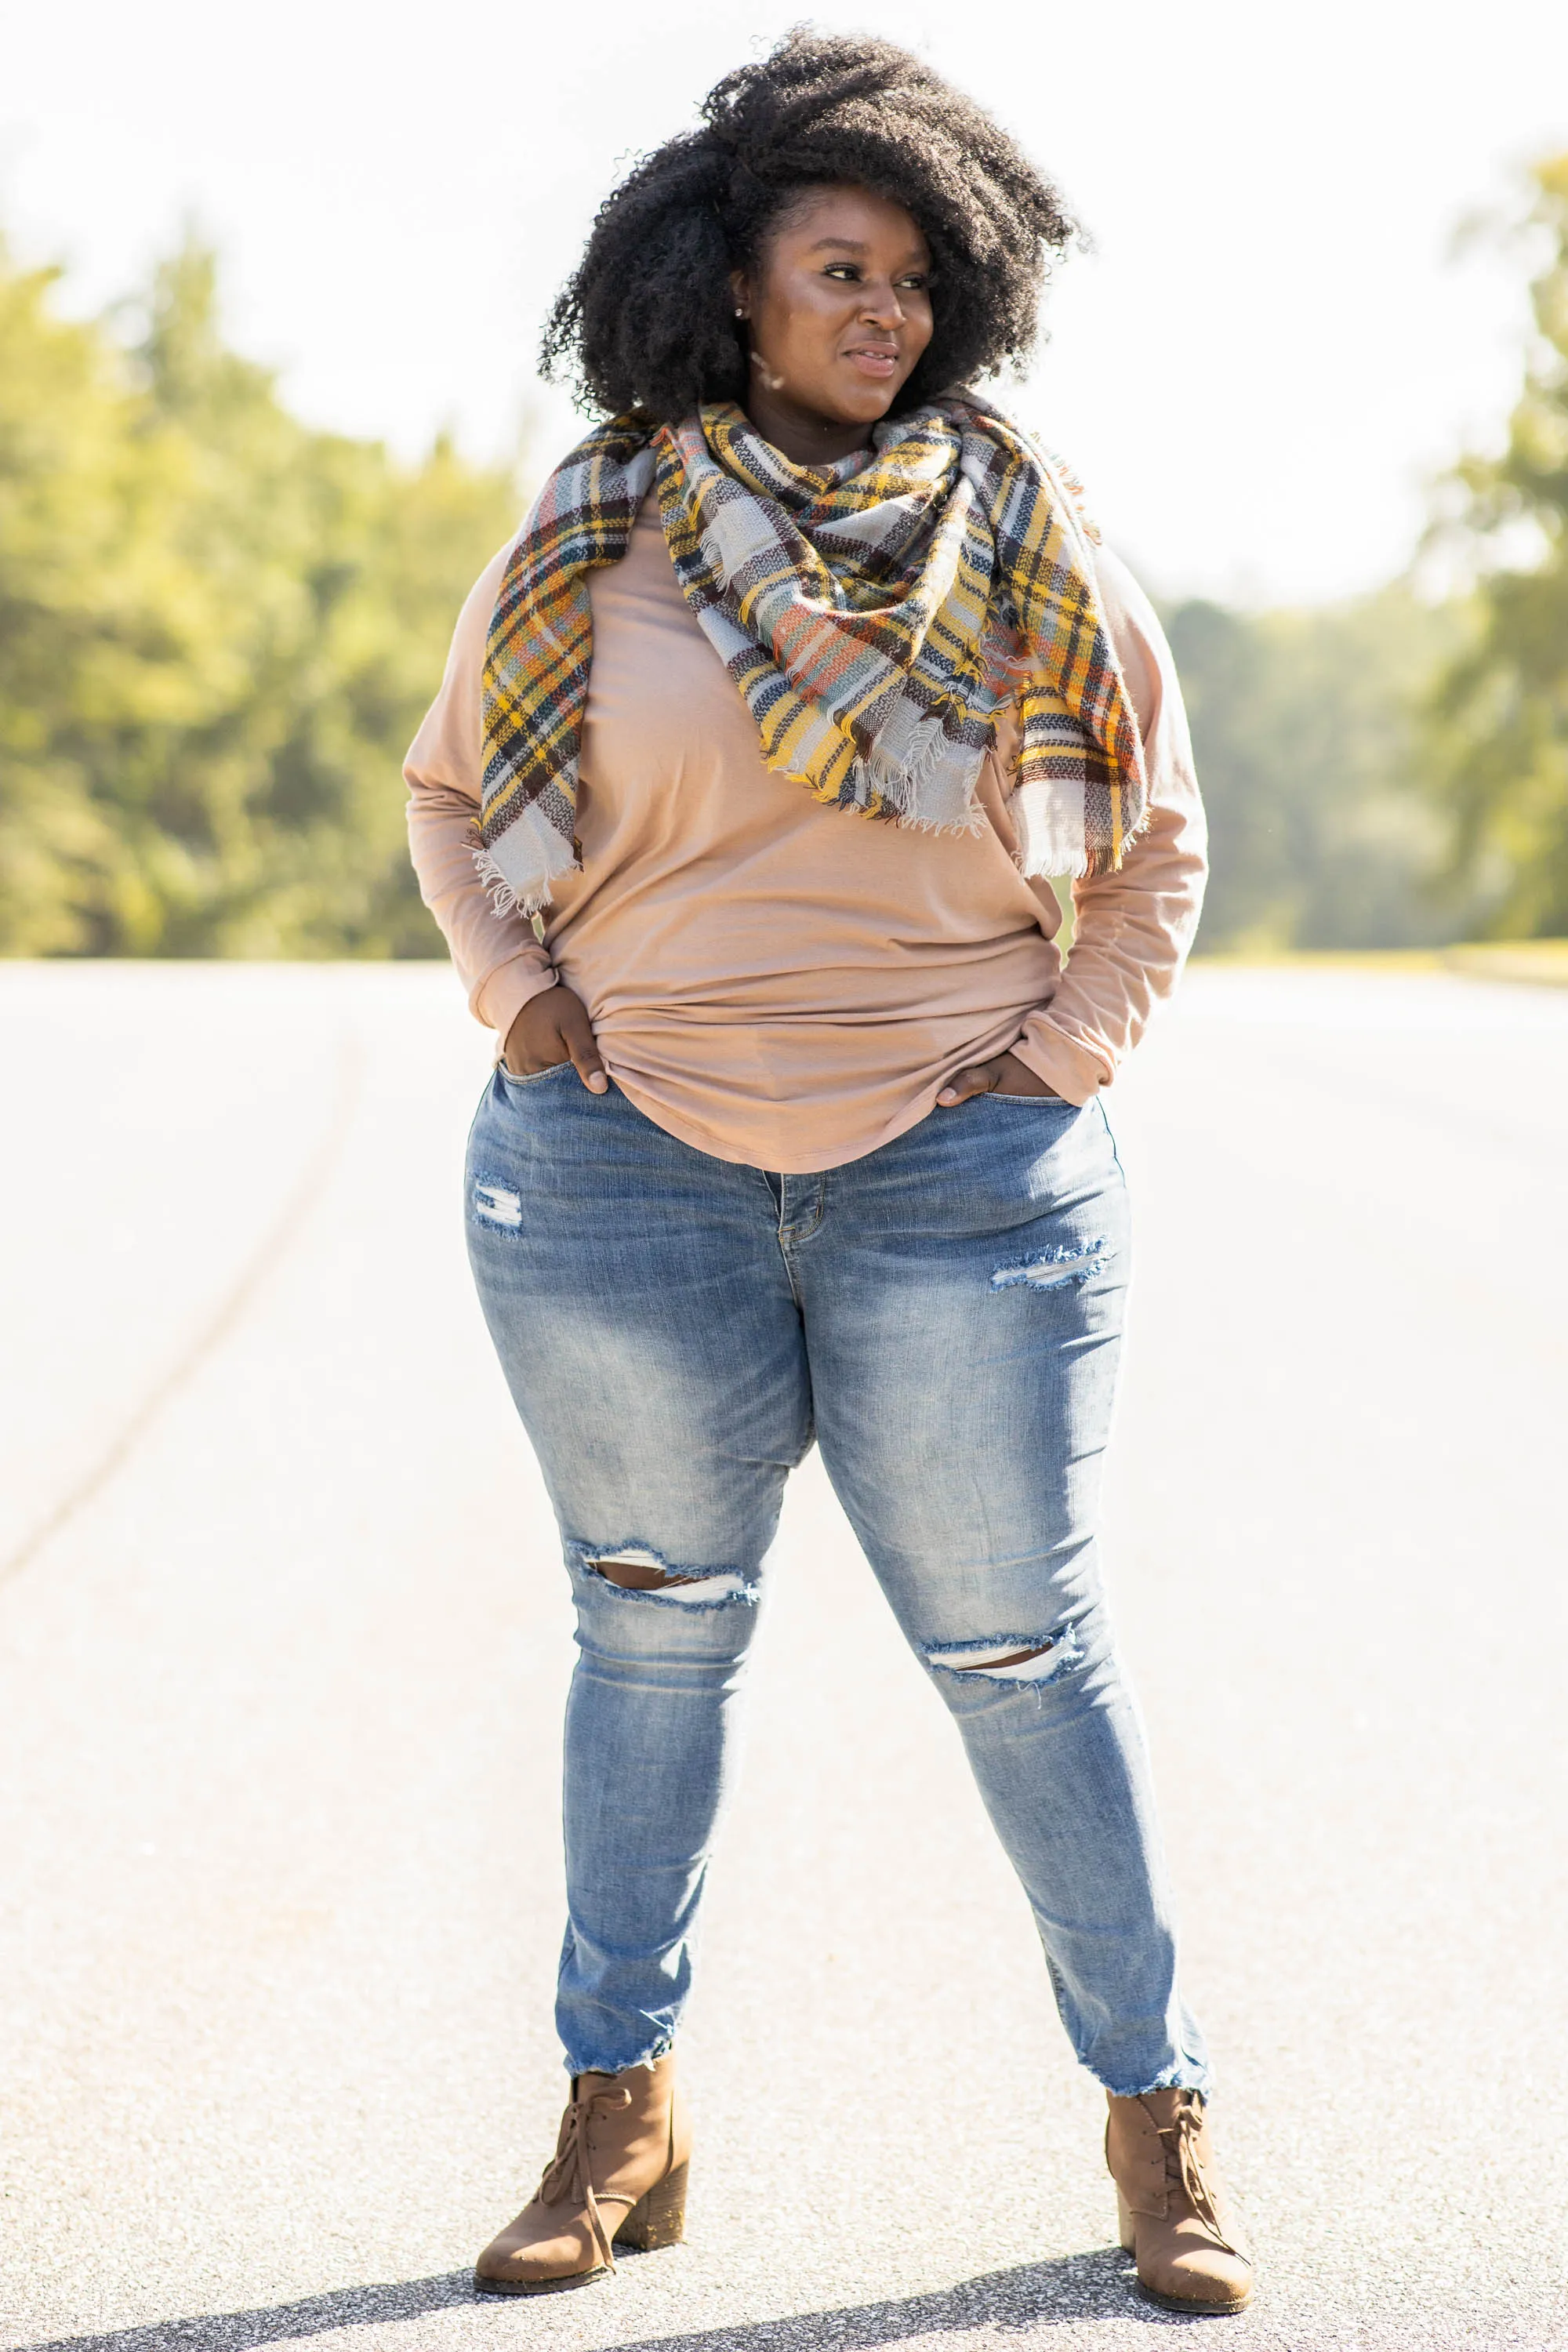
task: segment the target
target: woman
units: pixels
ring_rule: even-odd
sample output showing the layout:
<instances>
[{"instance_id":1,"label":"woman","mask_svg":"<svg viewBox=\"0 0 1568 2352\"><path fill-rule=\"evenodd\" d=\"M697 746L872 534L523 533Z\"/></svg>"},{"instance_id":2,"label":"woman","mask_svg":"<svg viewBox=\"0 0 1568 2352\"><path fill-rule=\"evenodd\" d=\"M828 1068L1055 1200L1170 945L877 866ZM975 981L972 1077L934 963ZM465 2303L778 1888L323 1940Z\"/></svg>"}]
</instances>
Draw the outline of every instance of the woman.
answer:
<instances>
[{"instance_id":1,"label":"woman","mask_svg":"<svg viewBox=\"0 0 1568 2352\"><path fill-rule=\"evenodd\" d=\"M1059 474L970 383L1029 349L1045 257L1071 236L1056 195L994 121L890 46L798 35L714 89L700 129L644 160L605 204L545 340L607 419L563 463L464 606L442 690L410 754L411 829L422 888L500 1055L470 1136L466 1202L472 1262L489 1326L558 1513L579 1619L564 1759L568 1908L556 2013L573 2084L557 2153L533 2200L479 2260L481 2286L521 2294L583 2284L614 2268L613 2244L666 2244L681 2235L689 2147L673 2049L766 1554L786 1476L814 1441L897 1618L957 1723L991 1817L1035 1909L1063 2023L1109 2097L1108 2160L1144 2289L1178 2310L1239 2310L1251 2269L1213 2167L1204 2044L1182 2001L1142 1734L1099 1587L1094 1528L1128 1271L1124 1187L1098 1094L1173 980L1197 919L1205 840L1177 687L1148 603L1090 537ZM1073 876L1078 934L1064 972L1051 874Z\"/></svg>"}]
</instances>

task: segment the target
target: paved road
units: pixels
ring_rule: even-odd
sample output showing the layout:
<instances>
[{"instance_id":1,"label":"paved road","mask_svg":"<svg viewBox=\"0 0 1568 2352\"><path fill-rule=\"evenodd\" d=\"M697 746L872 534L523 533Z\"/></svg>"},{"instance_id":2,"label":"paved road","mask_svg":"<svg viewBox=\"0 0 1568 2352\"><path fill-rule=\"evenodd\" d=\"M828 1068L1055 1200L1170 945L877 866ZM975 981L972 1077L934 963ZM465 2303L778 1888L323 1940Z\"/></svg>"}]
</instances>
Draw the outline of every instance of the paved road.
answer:
<instances>
[{"instance_id":1,"label":"paved road","mask_svg":"<svg viewBox=\"0 0 1568 2352\"><path fill-rule=\"evenodd\" d=\"M1115 2352L1174 2326L1131 2298L1097 2152L1097 2103L1054 2025L1027 1921L965 1786L951 1727L900 1646L818 1474L797 1479L775 1559L747 1778L719 1872L687 2054L702 2130L689 2242L579 2296L475 2305L466 2266L540 2165L561 2097L547 2009L561 1900L552 1789L569 1636L546 1512L468 1293L457 1214L457 1161L485 1054L444 970L0 968L5 1098L0 1418L0 1828L7 1889L0 1942L0 2346L156 2352L325 2337L383 2352L557 2345L658 2352L797 2352L942 2341ZM1140 1189L1141 1280L1112 1515L1122 1621L1150 1714L1187 1925L1190 1981L1225 2072L1219 2123L1266 2263L1258 2305L1225 2336L1240 2347L1568 2346L1562 2155L1568 1895L1564 1881L1563 1432L1568 1397L1568 997L1422 975L1203 970L1117 1093L1124 1151Z\"/></svg>"}]
</instances>

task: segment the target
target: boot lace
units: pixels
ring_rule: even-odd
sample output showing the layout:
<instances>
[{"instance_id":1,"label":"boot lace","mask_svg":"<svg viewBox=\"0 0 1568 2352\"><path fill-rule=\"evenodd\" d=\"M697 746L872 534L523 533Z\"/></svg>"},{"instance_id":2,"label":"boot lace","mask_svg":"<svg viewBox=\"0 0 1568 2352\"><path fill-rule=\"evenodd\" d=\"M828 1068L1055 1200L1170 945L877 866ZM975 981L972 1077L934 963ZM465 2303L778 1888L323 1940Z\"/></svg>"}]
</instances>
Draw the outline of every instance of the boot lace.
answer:
<instances>
[{"instance_id":1,"label":"boot lace","mask_svg":"<svg viewBox=\"0 0 1568 2352\"><path fill-rule=\"evenodd\" d=\"M1210 2185L1205 2174L1198 2144L1203 2119L1202 2103L1194 2093L1184 2095L1171 2125L1157 2128L1164 2150L1167 2182L1184 2191L1201 2223L1224 2251L1242 2259L1239 2249L1231 2244L1225 2231Z\"/></svg>"},{"instance_id":2,"label":"boot lace","mask_svg":"<svg viewBox=\"0 0 1568 2352\"><path fill-rule=\"evenodd\" d=\"M630 2106L631 2090L620 2086L597 2090L585 2098L574 2097L564 2116L558 2150L542 2178L538 2200L549 2206L574 2198L584 2207L597 2255L609 2269L616 2269L612 2242L598 2205L592 2176L588 2132L595 2112Z\"/></svg>"}]
</instances>

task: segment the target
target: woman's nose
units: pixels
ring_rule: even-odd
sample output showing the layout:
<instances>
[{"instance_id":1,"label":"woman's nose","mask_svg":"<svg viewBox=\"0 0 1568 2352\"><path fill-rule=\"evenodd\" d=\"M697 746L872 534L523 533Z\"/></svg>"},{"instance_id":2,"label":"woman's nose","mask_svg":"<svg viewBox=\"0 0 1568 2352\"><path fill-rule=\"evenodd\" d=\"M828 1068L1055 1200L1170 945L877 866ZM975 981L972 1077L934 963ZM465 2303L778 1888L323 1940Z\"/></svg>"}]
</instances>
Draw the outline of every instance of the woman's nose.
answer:
<instances>
[{"instance_id":1,"label":"woman's nose","mask_svg":"<svg viewBox=\"0 0 1568 2352\"><path fill-rule=\"evenodd\" d=\"M867 323L893 326L903 323L905 316L896 287L889 280L879 287L868 285L865 289L861 315Z\"/></svg>"}]
</instances>

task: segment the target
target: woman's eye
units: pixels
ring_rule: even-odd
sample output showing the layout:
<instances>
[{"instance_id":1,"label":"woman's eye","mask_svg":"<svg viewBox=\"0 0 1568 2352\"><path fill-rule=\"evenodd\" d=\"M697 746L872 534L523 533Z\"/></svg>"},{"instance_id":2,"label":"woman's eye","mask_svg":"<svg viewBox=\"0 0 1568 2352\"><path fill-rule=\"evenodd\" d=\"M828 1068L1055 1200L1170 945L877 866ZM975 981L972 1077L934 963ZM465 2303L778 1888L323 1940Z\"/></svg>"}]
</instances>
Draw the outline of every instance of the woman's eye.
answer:
<instances>
[{"instance_id":1,"label":"woman's eye","mask_svg":"<svg viewBox=\"0 0 1568 2352\"><path fill-rule=\"evenodd\" d=\"M856 264L842 263L824 265L823 275L847 282L861 283L864 274L861 267ZM913 290L928 290L931 282L930 275L922 271L903 274L893 282L900 288Z\"/></svg>"}]
</instances>

